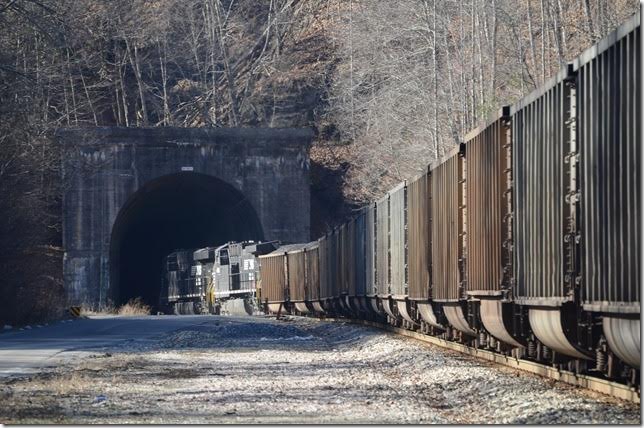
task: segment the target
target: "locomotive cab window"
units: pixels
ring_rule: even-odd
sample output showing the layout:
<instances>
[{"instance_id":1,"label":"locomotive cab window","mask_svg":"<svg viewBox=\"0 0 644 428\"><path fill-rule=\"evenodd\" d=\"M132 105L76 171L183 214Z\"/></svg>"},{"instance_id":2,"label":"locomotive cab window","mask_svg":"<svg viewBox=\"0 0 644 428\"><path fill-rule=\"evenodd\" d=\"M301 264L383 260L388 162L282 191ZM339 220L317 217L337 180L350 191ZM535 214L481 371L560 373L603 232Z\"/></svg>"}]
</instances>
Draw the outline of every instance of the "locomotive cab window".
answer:
<instances>
[{"instance_id":1,"label":"locomotive cab window","mask_svg":"<svg viewBox=\"0 0 644 428\"><path fill-rule=\"evenodd\" d=\"M229 263L228 251L227 250L223 250L220 252L219 259L219 264L223 266L224 265L228 265Z\"/></svg>"}]
</instances>

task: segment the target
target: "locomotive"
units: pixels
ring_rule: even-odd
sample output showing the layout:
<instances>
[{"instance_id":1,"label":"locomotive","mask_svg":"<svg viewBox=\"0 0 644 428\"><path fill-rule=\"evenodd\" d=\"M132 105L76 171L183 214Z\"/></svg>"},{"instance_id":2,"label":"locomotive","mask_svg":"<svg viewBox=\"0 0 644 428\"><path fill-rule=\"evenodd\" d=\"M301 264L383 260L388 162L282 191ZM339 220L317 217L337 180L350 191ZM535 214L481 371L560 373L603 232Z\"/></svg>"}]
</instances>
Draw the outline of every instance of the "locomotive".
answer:
<instances>
[{"instance_id":1,"label":"locomotive","mask_svg":"<svg viewBox=\"0 0 644 428\"><path fill-rule=\"evenodd\" d=\"M257 307L255 295L258 272L257 256L273 251L278 245L277 241L263 242L245 241L243 242L229 242L217 247L209 247L193 250L178 250L164 257L162 272L162 285L159 306L163 312L179 314L252 314Z\"/></svg>"},{"instance_id":2,"label":"locomotive","mask_svg":"<svg viewBox=\"0 0 644 428\"><path fill-rule=\"evenodd\" d=\"M416 178L399 184L382 198L364 207L356 216L314 242L283 248L259 257L262 282L262 303L268 311L340 316L375 320L520 358L524 358L578 373L588 373L639 386L641 261L642 69L640 13L582 54L541 87L519 101L500 110Z\"/></svg>"}]
</instances>

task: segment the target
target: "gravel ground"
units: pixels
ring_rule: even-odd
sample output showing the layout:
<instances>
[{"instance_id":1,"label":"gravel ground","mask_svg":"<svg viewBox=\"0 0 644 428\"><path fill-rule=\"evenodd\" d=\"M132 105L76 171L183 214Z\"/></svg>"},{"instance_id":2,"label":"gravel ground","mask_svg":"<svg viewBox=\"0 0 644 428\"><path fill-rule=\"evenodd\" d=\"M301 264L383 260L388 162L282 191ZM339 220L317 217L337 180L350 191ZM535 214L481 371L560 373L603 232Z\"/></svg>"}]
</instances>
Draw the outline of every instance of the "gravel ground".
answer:
<instances>
[{"instance_id":1,"label":"gravel ground","mask_svg":"<svg viewBox=\"0 0 644 428\"><path fill-rule=\"evenodd\" d=\"M640 406L497 366L461 354L362 326L302 319L283 321L265 318L204 317L204 324L160 335L152 340L130 340L110 348L94 349L89 357L26 377L0 379L0 423L320 423L433 423L450 424L501 423L518 424L617 423L640 424Z\"/></svg>"}]
</instances>

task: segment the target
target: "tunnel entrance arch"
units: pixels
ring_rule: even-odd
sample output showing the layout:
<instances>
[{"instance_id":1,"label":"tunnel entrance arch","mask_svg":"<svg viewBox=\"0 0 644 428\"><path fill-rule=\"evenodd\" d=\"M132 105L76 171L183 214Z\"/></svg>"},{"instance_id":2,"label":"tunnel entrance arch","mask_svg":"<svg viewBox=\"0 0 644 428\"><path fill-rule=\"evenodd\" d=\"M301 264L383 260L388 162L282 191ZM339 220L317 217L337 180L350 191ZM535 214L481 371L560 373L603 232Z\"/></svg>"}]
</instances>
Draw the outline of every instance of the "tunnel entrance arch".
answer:
<instances>
[{"instance_id":1,"label":"tunnel entrance arch","mask_svg":"<svg viewBox=\"0 0 644 428\"><path fill-rule=\"evenodd\" d=\"M69 304L100 308L113 303L120 303L136 293L152 294L151 288L136 280L138 269L131 262L133 256L148 257L143 252L161 248L212 245L218 240L262 237L266 240L278 240L285 243L303 242L310 240L310 201L309 150L313 134L309 129L283 128L134 128L100 127L59 130L58 138L63 147L62 165L63 177L63 208L64 286ZM215 208L241 200L236 208L247 205L253 208L255 216L239 215L239 210L210 224L209 217ZM197 228L206 231L195 238ZM147 247L139 244L145 241L151 241ZM220 225L222 229L209 229Z\"/></svg>"},{"instance_id":2,"label":"tunnel entrance arch","mask_svg":"<svg viewBox=\"0 0 644 428\"><path fill-rule=\"evenodd\" d=\"M110 276L108 300L117 306L137 297L153 307L157 305L160 291L162 262L164 256L178 249L191 249L217 245L230 241L253 240L264 240L264 235L261 223L254 207L241 192L222 180L208 175L191 172L180 172L152 180L131 196L118 214L111 235L109 256Z\"/></svg>"}]
</instances>

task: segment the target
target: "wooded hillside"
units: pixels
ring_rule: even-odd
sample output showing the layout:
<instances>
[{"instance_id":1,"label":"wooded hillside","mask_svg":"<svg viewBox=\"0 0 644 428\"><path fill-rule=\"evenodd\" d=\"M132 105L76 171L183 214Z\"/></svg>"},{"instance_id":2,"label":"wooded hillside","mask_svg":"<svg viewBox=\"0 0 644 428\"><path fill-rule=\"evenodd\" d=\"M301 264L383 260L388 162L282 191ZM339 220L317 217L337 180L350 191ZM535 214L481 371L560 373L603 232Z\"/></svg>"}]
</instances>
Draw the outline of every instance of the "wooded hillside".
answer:
<instances>
[{"instance_id":1,"label":"wooded hillside","mask_svg":"<svg viewBox=\"0 0 644 428\"><path fill-rule=\"evenodd\" d=\"M313 232L315 237L347 215L352 207L382 194L394 183L417 174L428 162L440 155L491 112L531 91L565 63L638 10L637 0L392 0L0 0L0 217L0 291L0 321L11 318L15 322L56 316L62 298L59 148L52 137L59 127L116 126L174 126L185 127L310 126L316 130L317 142L312 152Z\"/></svg>"}]
</instances>

